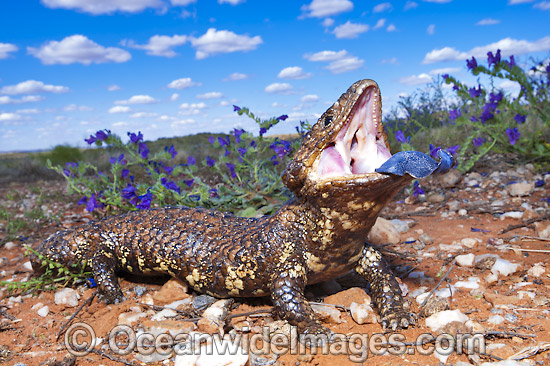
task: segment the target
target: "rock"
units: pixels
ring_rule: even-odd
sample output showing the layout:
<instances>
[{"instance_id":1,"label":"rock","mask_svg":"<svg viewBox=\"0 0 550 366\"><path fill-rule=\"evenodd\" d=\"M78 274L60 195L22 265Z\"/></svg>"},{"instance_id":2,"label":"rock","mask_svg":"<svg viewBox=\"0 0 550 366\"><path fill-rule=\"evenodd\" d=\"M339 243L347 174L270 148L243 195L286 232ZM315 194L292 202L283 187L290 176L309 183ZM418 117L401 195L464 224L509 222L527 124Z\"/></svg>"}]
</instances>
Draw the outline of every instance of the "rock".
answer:
<instances>
[{"instance_id":1,"label":"rock","mask_svg":"<svg viewBox=\"0 0 550 366\"><path fill-rule=\"evenodd\" d=\"M424 243L427 244L432 244L433 242L433 240L431 236L426 233L423 233L419 236L419 240Z\"/></svg>"},{"instance_id":2,"label":"rock","mask_svg":"<svg viewBox=\"0 0 550 366\"><path fill-rule=\"evenodd\" d=\"M484 293L484 298L493 305L493 307L497 306L506 305L517 305L521 303L521 299L517 296L513 295L504 295L487 292Z\"/></svg>"},{"instance_id":3,"label":"rock","mask_svg":"<svg viewBox=\"0 0 550 366\"><path fill-rule=\"evenodd\" d=\"M243 366L248 363L249 357L245 350L239 346L236 346L235 342L225 337L222 339L218 338L214 338L213 342L216 343L212 346L206 345L201 346L200 350L196 350L190 354L179 354L175 356L174 366ZM225 351L225 353L218 353L221 351Z\"/></svg>"},{"instance_id":4,"label":"rock","mask_svg":"<svg viewBox=\"0 0 550 366\"><path fill-rule=\"evenodd\" d=\"M16 247L17 246L14 242L10 241L11 242L8 242L4 244L4 248L7 250L10 250Z\"/></svg>"},{"instance_id":5,"label":"rock","mask_svg":"<svg viewBox=\"0 0 550 366\"><path fill-rule=\"evenodd\" d=\"M139 319L147 316L147 313L143 312L125 312L127 313L123 313L119 314L118 319L118 324L121 325L126 325L130 326L133 323L138 321Z\"/></svg>"},{"instance_id":6,"label":"rock","mask_svg":"<svg viewBox=\"0 0 550 366\"><path fill-rule=\"evenodd\" d=\"M472 248L476 246L480 241L479 239L473 238L464 238L461 240L461 244L469 248Z\"/></svg>"},{"instance_id":7,"label":"rock","mask_svg":"<svg viewBox=\"0 0 550 366\"><path fill-rule=\"evenodd\" d=\"M274 366L278 364L277 360L279 356L275 354L260 354L250 353L249 356L249 360L250 366L269 366L273 365Z\"/></svg>"},{"instance_id":8,"label":"rock","mask_svg":"<svg viewBox=\"0 0 550 366\"><path fill-rule=\"evenodd\" d=\"M445 196L443 194L439 193L432 193L427 196L427 201L431 203L439 203L444 201L445 200Z\"/></svg>"},{"instance_id":9,"label":"rock","mask_svg":"<svg viewBox=\"0 0 550 366\"><path fill-rule=\"evenodd\" d=\"M503 317L499 315L493 315L487 319L487 322L494 325L498 325L504 322L504 317Z\"/></svg>"},{"instance_id":10,"label":"rock","mask_svg":"<svg viewBox=\"0 0 550 366\"><path fill-rule=\"evenodd\" d=\"M428 300L424 307L421 308L419 314L422 317L428 317L432 315L450 309L450 303L448 298L443 298L435 296L431 296ZM421 300L423 300L419 302L419 306L423 302L426 296L422 296ZM417 299L421 297L419 296ZM424 294L427 295L427 293Z\"/></svg>"},{"instance_id":11,"label":"rock","mask_svg":"<svg viewBox=\"0 0 550 366\"><path fill-rule=\"evenodd\" d=\"M503 343L493 343L486 346L486 353L492 356L495 356L501 359L505 359L514 354L515 352L513 348Z\"/></svg>"},{"instance_id":12,"label":"rock","mask_svg":"<svg viewBox=\"0 0 550 366\"><path fill-rule=\"evenodd\" d=\"M172 356L171 352L164 352L160 353L156 352L148 353L150 352L144 353L140 353L138 352L134 354L135 359L136 359L142 363L157 363L166 360Z\"/></svg>"},{"instance_id":13,"label":"rock","mask_svg":"<svg viewBox=\"0 0 550 366\"><path fill-rule=\"evenodd\" d=\"M481 324L473 320L469 320L464 323L467 328L468 328L470 333L485 333L486 330L485 329Z\"/></svg>"},{"instance_id":14,"label":"rock","mask_svg":"<svg viewBox=\"0 0 550 366\"><path fill-rule=\"evenodd\" d=\"M354 287L330 296L326 297L323 301L327 304L339 305L347 307L350 307L352 302L356 302L358 304L364 304L370 305L371 301L370 296L366 293L364 289L357 287Z\"/></svg>"},{"instance_id":15,"label":"rock","mask_svg":"<svg viewBox=\"0 0 550 366\"><path fill-rule=\"evenodd\" d=\"M444 188L450 188L454 187L459 183L462 178L462 177L461 173L457 170L456 169L452 169L447 173L439 177L439 181L441 186Z\"/></svg>"},{"instance_id":16,"label":"rock","mask_svg":"<svg viewBox=\"0 0 550 366\"><path fill-rule=\"evenodd\" d=\"M223 324L220 325L220 324L206 318L201 318L197 323L198 328L201 332L209 334L217 334L223 331Z\"/></svg>"},{"instance_id":17,"label":"rock","mask_svg":"<svg viewBox=\"0 0 550 366\"><path fill-rule=\"evenodd\" d=\"M504 319L511 323L515 323L517 320L517 315L513 314L509 314L511 313L504 315Z\"/></svg>"},{"instance_id":18,"label":"rock","mask_svg":"<svg viewBox=\"0 0 550 366\"><path fill-rule=\"evenodd\" d=\"M371 306L364 303L360 304L352 302L350 308L351 315L354 321L359 324L377 324L377 317L373 310Z\"/></svg>"},{"instance_id":19,"label":"rock","mask_svg":"<svg viewBox=\"0 0 550 366\"><path fill-rule=\"evenodd\" d=\"M468 320L468 317L459 310L447 310L436 313L432 315L425 319L426 325L434 332L442 328L447 324L451 322L456 321L464 323Z\"/></svg>"},{"instance_id":20,"label":"rock","mask_svg":"<svg viewBox=\"0 0 550 366\"><path fill-rule=\"evenodd\" d=\"M546 239L550 239L550 221L540 221L535 223L535 232L536 236L542 238Z\"/></svg>"},{"instance_id":21,"label":"rock","mask_svg":"<svg viewBox=\"0 0 550 366\"><path fill-rule=\"evenodd\" d=\"M463 267L472 267L474 262L475 256L473 253L469 253L471 254L459 255L456 257L455 258L456 263L460 266Z\"/></svg>"},{"instance_id":22,"label":"rock","mask_svg":"<svg viewBox=\"0 0 550 366\"><path fill-rule=\"evenodd\" d=\"M162 287L162 288L153 294L153 299L157 305L165 305L174 302L174 301L184 299L191 296L187 293L188 289L187 285L179 281L174 278L170 278Z\"/></svg>"},{"instance_id":23,"label":"rock","mask_svg":"<svg viewBox=\"0 0 550 366\"><path fill-rule=\"evenodd\" d=\"M541 263L537 263L527 271L528 275L534 277L538 278L542 276L545 272L545 268Z\"/></svg>"},{"instance_id":24,"label":"rock","mask_svg":"<svg viewBox=\"0 0 550 366\"><path fill-rule=\"evenodd\" d=\"M56 291L54 296L54 300L55 304L59 305L63 305L71 307L75 307L78 306L80 296L76 290L69 288L63 288Z\"/></svg>"},{"instance_id":25,"label":"rock","mask_svg":"<svg viewBox=\"0 0 550 366\"><path fill-rule=\"evenodd\" d=\"M155 334L168 333L175 337L179 334L183 333L187 334L197 329L195 323L187 321L169 320L157 321L149 320L145 320L141 322L141 326L147 331Z\"/></svg>"},{"instance_id":26,"label":"rock","mask_svg":"<svg viewBox=\"0 0 550 366\"><path fill-rule=\"evenodd\" d=\"M32 265L30 261L28 261L23 264L23 271L26 272L33 272L33 270Z\"/></svg>"},{"instance_id":27,"label":"rock","mask_svg":"<svg viewBox=\"0 0 550 366\"><path fill-rule=\"evenodd\" d=\"M521 265L517 263L513 263L507 260L499 258L495 262L490 271L494 274L499 274L505 276L507 276L511 274L516 272L520 266Z\"/></svg>"},{"instance_id":28,"label":"rock","mask_svg":"<svg viewBox=\"0 0 550 366\"><path fill-rule=\"evenodd\" d=\"M162 321L167 319L168 318L172 318L177 316L178 314L177 312L171 309L164 309L162 310L151 317L151 320L154 321Z\"/></svg>"},{"instance_id":29,"label":"rock","mask_svg":"<svg viewBox=\"0 0 550 366\"><path fill-rule=\"evenodd\" d=\"M177 300L171 303L165 305L164 308L176 310L174 309L181 309L192 304L192 298L190 297L185 299L179 300Z\"/></svg>"},{"instance_id":30,"label":"rock","mask_svg":"<svg viewBox=\"0 0 550 366\"><path fill-rule=\"evenodd\" d=\"M491 273L489 273L485 278L486 283L488 284L492 284L497 282L498 280L498 275Z\"/></svg>"},{"instance_id":31,"label":"rock","mask_svg":"<svg viewBox=\"0 0 550 366\"><path fill-rule=\"evenodd\" d=\"M342 323L341 316L341 312L333 306L329 305L310 304L313 310L321 321L336 324Z\"/></svg>"},{"instance_id":32,"label":"rock","mask_svg":"<svg viewBox=\"0 0 550 366\"><path fill-rule=\"evenodd\" d=\"M441 251L448 252L454 252L459 251L463 249L463 246L460 244L439 244L439 247Z\"/></svg>"},{"instance_id":33,"label":"rock","mask_svg":"<svg viewBox=\"0 0 550 366\"><path fill-rule=\"evenodd\" d=\"M483 270L490 269L491 269L496 261L499 257L498 255L494 254L483 254L475 257L475 259L474 264L475 268Z\"/></svg>"},{"instance_id":34,"label":"rock","mask_svg":"<svg viewBox=\"0 0 550 366\"><path fill-rule=\"evenodd\" d=\"M534 183L529 183L523 182L521 183L515 183L509 184L506 188L507 193L511 196L513 196L517 197L530 195L533 192L534 188Z\"/></svg>"},{"instance_id":35,"label":"rock","mask_svg":"<svg viewBox=\"0 0 550 366\"><path fill-rule=\"evenodd\" d=\"M4 267L5 266L9 263L9 260L5 257L1 257L0 260L0 268Z\"/></svg>"},{"instance_id":36,"label":"rock","mask_svg":"<svg viewBox=\"0 0 550 366\"><path fill-rule=\"evenodd\" d=\"M399 232L395 226L390 221L385 219L381 217L378 217L375 224L372 228L367 237L367 241L375 245L392 244L396 244L400 242L400 236Z\"/></svg>"},{"instance_id":37,"label":"rock","mask_svg":"<svg viewBox=\"0 0 550 366\"><path fill-rule=\"evenodd\" d=\"M137 297L142 297L147 291L147 287L140 285L138 285L134 287L133 290Z\"/></svg>"},{"instance_id":38,"label":"rock","mask_svg":"<svg viewBox=\"0 0 550 366\"><path fill-rule=\"evenodd\" d=\"M209 307L212 304L217 301L217 299L209 295L199 295L193 299L192 305L195 310L198 311L203 311Z\"/></svg>"},{"instance_id":39,"label":"rock","mask_svg":"<svg viewBox=\"0 0 550 366\"><path fill-rule=\"evenodd\" d=\"M491 362L485 362L478 365L480 366L532 366L532 364L528 362L517 361L513 360L501 360L503 361Z\"/></svg>"},{"instance_id":40,"label":"rock","mask_svg":"<svg viewBox=\"0 0 550 366\"><path fill-rule=\"evenodd\" d=\"M511 212L502 213L504 214L500 215L500 220L502 221L507 218L518 219L522 219L524 214L522 211L509 211Z\"/></svg>"},{"instance_id":41,"label":"rock","mask_svg":"<svg viewBox=\"0 0 550 366\"><path fill-rule=\"evenodd\" d=\"M403 220L397 219L393 219L389 221L392 223L399 233L404 233L408 232L410 228L410 224L414 222L415 221L409 220Z\"/></svg>"},{"instance_id":42,"label":"rock","mask_svg":"<svg viewBox=\"0 0 550 366\"><path fill-rule=\"evenodd\" d=\"M292 344L296 344L299 342L297 328L290 325L287 321L283 320L278 320L266 324L268 331L266 335L263 330L261 334L263 335L264 341L271 342L275 336L280 337L290 343L283 345L279 345L283 348L288 347Z\"/></svg>"},{"instance_id":43,"label":"rock","mask_svg":"<svg viewBox=\"0 0 550 366\"><path fill-rule=\"evenodd\" d=\"M218 324L223 325L227 316L228 312L228 308L234 301L230 299L224 299L217 301L205 310L202 315L203 317L212 321Z\"/></svg>"},{"instance_id":44,"label":"rock","mask_svg":"<svg viewBox=\"0 0 550 366\"><path fill-rule=\"evenodd\" d=\"M48 306L44 306L37 310L37 314L42 317L46 317L48 315L49 311L49 307Z\"/></svg>"},{"instance_id":45,"label":"rock","mask_svg":"<svg viewBox=\"0 0 550 366\"><path fill-rule=\"evenodd\" d=\"M467 280L469 281L457 281L454 285L455 287L462 288L471 289L475 289L479 288L479 278L471 277Z\"/></svg>"}]
</instances>

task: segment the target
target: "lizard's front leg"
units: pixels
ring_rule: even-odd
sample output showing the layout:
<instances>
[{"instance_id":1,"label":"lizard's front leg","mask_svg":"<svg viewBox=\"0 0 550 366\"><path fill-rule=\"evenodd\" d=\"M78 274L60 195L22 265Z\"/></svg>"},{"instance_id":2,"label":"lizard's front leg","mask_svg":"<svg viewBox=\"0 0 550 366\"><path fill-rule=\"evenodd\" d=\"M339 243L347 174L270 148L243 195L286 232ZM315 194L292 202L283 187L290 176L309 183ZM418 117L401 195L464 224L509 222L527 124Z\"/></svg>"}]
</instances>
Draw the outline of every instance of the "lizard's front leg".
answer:
<instances>
[{"instance_id":1,"label":"lizard's front leg","mask_svg":"<svg viewBox=\"0 0 550 366\"><path fill-rule=\"evenodd\" d=\"M416 316L404 308L404 301L401 290L397 281L390 268L384 259L381 253L370 245L366 244L356 270L360 274L367 280L370 286L371 297L378 312L381 318L381 322L384 329L390 328L394 330L407 327L416 323Z\"/></svg>"},{"instance_id":2,"label":"lizard's front leg","mask_svg":"<svg viewBox=\"0 0 550 366\"><path fill-rule=\"evenodd\" d=\"M329 336L331 333L329 329L321 325L310 305L307 301L304 295L304 289L307 282L305 261L298 258L287 258L284 262L279 264L272 276L270 285L271 297L275 312L279 317L286 320L292 325L297 326L299 333L304 334L325 335Z\"/></svg>"}]
</instances>

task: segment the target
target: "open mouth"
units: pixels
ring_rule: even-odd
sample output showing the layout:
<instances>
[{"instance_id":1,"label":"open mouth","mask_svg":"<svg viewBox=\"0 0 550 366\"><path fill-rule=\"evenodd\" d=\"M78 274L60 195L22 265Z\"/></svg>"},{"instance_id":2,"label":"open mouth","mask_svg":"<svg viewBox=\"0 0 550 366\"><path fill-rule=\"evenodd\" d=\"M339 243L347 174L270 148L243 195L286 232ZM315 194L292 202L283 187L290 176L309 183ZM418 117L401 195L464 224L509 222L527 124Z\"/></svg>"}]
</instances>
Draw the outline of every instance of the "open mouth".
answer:
<instances>
[{"instance_id":1,"label":"open mouth","mask_svg":"<svg viewBox=\"0 0 550 366\"><path fill-rule=\"evenodd\" d=\"M331 143L323 149L318 161L317 172L321 178L372 173L392 156L388 148L381 124L380 105L380 97L375 87L371 86L363 91L354 106L348 118Z\"/></svg>"}]
</instances>

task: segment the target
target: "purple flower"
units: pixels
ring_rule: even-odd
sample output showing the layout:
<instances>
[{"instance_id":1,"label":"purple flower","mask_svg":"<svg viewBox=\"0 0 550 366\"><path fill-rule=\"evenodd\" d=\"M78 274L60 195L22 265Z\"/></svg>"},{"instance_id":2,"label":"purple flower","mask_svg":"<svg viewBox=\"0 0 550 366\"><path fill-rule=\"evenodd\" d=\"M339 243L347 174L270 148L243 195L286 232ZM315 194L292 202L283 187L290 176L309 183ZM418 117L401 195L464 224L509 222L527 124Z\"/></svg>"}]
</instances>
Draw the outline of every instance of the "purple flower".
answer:
<instances>
[{"instance_id":1,"label":"purple flower","mask_svg":"<svg viewBox=\"0 0 550 366\"><path fill-rule=\"evenodd\" d=\"M514 118L517 123L520 124L524 123L526 120L526 115L516 114Z\"/></svg>"},{"instance_id":2,"label":"purple flower","mask_svg":"<svg viewBox=\"0 0 550 366\"><path fill-rule=\"evenodd\" d=\"M141 132L138 132L138 134L127 132L129 133L127 133L130 138L131 143L133 143L135 144L141 141L143 141L143 136Z\"/></svg>"},{"instance_id":3,"label":"purple flower","mask_svg":"<svg viewBox=\"0 0 550 366\"><path fill-rule=\"evenodd\" d=\"M194 165L196 164L196 160L193 156L189 156L187 160L187 165Z\"/></svg>"},{"instance_id":4,"label":"purple flower","mask_svg":"<svg viewBox=\"0 0 550 366\"><path fill-rule=\"evenodd\" d=\"M221 137L218 137L218 141L221 147L222 146L229 146L230 144L229 136L227 136L226 139Z\"/></svg>"},{"instance_id":5,"label":"purple flower","mask_svg":"<svg viewBox=\"0 0 550 366\"><path fill-rule=\"evenodd\" d=\"M164 150L168 152L171 156L171 157L173 160L178 153L174 147L174 145L172 145L168 148L169 147L165 147Z\"/></svg>"},{"instance_id":6,"label":"purple flower","mask_svg":"<svg viewBox=\"0 0 550 366\"><path fill-rule=\"evenodd\" d=\"M475 122L476 122L480 120L475 116L473 114L470 118L470 121Z\"/></svg>"},{"instance_id":7,"label":"purple flower","mask_svg":"<svg viewBox=\"0 0 550 366\"><path fill-rule=\"evenodd\" d=\"M241 140L240 136L245 132L244 129L234 129L233 134L234 134L236 143L240 143L241 141Z\"/></svg>"},{"instance_id":8,"label":"purple flower","mask_svg":"<svg viewBox=\"0 0 550 366\"><path fill-rule=\"evenodd\" d=\"M456 84L454 84L452 89L455 91L458 91L459 89L458 85Z\"/></svg>"},{"instance_id":9,"label":"purple flower","mask_svg":"<svg viewBox=\"0 0 550 366\"><path fill-rule=\"evenodd\" d=\"M271 160L271 161L273 165L274 166L278 165L280 163L277 159L277 155L273 155L270 160Z\"/></svg>"},{"instance_id":10,"label":"purple flower","mask_svg":"<svg viewBox=\"0 0 550 366\"><path fill-rule=\"evenodd\" d=\"M514 56L515 55L511 55L510 58L509 64L510 68L514 67L516 64Z\"/></svg>"},{"instance_id":11,"label":"purple flower","mask_svg":"<svg viewBox=\"0 0 550 366\"><path fill-rule=\"evenodd\" d=\"M473 139L473 145L477 147L479 147L483 145L486 141L486 138L480 137L478 137Z\"/></svg>"},{"instance_id":12,"label":"purple flower","mask_svg":"<svg viewBox=\"0 0 550 366\"><path fill-rule=\"evenodd\" d=\"M128 176L129 172L129 170L127 169L123 169L121 172L121 178L124 179Z\"/></svg>"},{"instance_id":13,"label":"purple flower","mask_svg":"<svg viewBox=\"0 0 550 366\"><path fill-rule=\"evenodd\" d=\"M96 198L95 193L93 193L87 201L86 209L88 212L92 212L97 208L99 207Z\"/></svg>"},{"instance_id":14,"label":"purple flower","mask_svg":"<svg viewBox=\"0 0 550 366\"><path fill-rule=\"evenodd\" d=\"M415 197L419 195L425 194L424 190L421 187L418 181L415 181L413 185L413 196L415 196Z\"/></svg>"},{"instance_id":15,"label":"purple flower","mask_svg":"<svg viewBox=\"0 0 550 366\"><path fill-rule=\"evenodd\" d=\"M122 165L126 165L127 163L127 162L124 158L124 154L120 154L118 158L114 157L111 157L110 159L110 163L113 164L120 163Z\"/></svg>"},{"instance_id":16,"label":"purple flower","mask_svg":"<svg viewBox=\"0 0 550 366\"><path fill-rule=\"evenodd\" d=\"M169 166L163 166L164 170L165 170L166 174L171 175L174 169L173 167Z\"/></svg>"},{"instance_id":17,"label":"purple flower","mask_svg":"<svg viewBox=\"0 0 550 366\"><path fill-rule=\"evenodd\" d=\"M468 70L472 70L476 68L478 66L477 61L474 56L471 60L466 60Z\"/></svg>"},{"instance_id":18,"label":"purple flower","mask_svg":"<svg viewBox=\"0 0 550 366\"><path fill-rule=\"evenodd\" d=\"M180 193L180 187L173 181L167 181L167 179L163 177L162 179L161 177L161 184L166 188L170 190L176 191L176 192Z\"/></svg>"},{"instance_id":19,"label":"purple flower","mask_svg":"<svg viewBox=\"0 0 550 366\"><path fill-rule=\"evenodd\" d=\"M492 103L497 104L502 100L503 96L502 90L501 92L500 90L498 94L490 93L489 98L490 102ZM495 104L495 109L496 107L496 105Z\"/></svg>"},{"instance_id":20,"label":"purple flower","mask_svg":"<svg viewBox=\"0 0 550 366\"><path fill-rule=\"evenodd\" d=\"M241 108L235 105L233 105L234 113L236 111L240 111L241 109Z\"/></svg>"},{"instance_id":21,"label":"purple flower","mask_svg":"<svg viewBox=\"0 0 550 366\"><path fill-rule=\"evenodd\" d=\"M477 89L474 87L469 89L469 94L471 98L475 98L479 97L482 93L482 90L480 85L479 84Z\"/></svg>"},{"instance_id":22,"label":"purple flower","mask_svg":"<svg viewBox=\"0 0 550 366\"><path fill-rule=\"evenodd\" d=\"M206 161L207 166L210 167L214 166L215 164L215 159L214 159L209 156L207 156Z\"/></svg>"},{"instance_id":23,"label":"purple flower","mask_svg":"<svg viewBox=\"0 0 550 366\"><path fill-rule=\"evenodd\" d=\"M397 141L401 143L405 143L406 141L405 136L402 130L399 130L395 132L395 136Z\"/></svg>"},{"instance_id":24,"label":"purple flower","mask_svg":"<svg viewBox=\"0 0 550 366\"><path fill-rule=\"evenodd\" d=\"M449 74L443 74L441 77L446 80L449 76Z\"/></svg>"},{"instance_id":25,"label":"purple flower","mask_svg":"<svg viewBox=\"0 0 550 366\"><path fill-rule=\"evenodd\" d=\"M213 198L216 197L217 197L217 190L214 188L211 189L207 192L209 192L209 196Z\"/></svg>"},{"instance_id":26,"label":"purple flower","mask_svg":"<svg viewBox=\"0 0 550 366\"><path fill-rule=\"evenodd\" d=\"M87 196L83 196L77 203L79 205L87 203L88 198Z\"/></svg>"},{"instance_id":27,"label":"purple flower","mask_svg":"<svg viewBox=\"0 0 550 366\"><path fill-rule=\"evenodd\" d=\"M87 139L85 139L85 143L86 142L90 145L91 145L97 141L96 137L93 135L89 135L91 136Z\"/></svg>"},{"instance_id":28,"label":"purple flower","mask_svg":"<svg viewBox=\"0 0 550 366\"><path fill-rule=\"evenodd\" d=\"M278 117L277 116L277 120L281 121L285 121L288 117L288 115L282 115Z\"/></svg>"},{"instance_id":29,"label":"purple flower","mask_svg":"<svg viewBox=\"0 0 550 366\"><path fill-rule=\"evenodd\" d=\"M240 156L244 156L246 154L247 150L247 148L238 148L238 149Z\"/></svg>"},{"instance_id":30,"label":"purple flower","mask_svg":"<svg viewBox=\"0 0 550 366\"><path fill-rule=\"evenodd\" d=\"M520 133L517 128L517 127L512 128L507 128L506 130L506 134L508 137L510 144L513 145L517 142L520 137Z\"/></svg>"},{"instance_id":31,"label":"purple flower","mask_svg":"<svg viewBox=\"0 0 550 366\"><path fill-rule=\"evenodd\" d=\"M254 148L257 146L256 140L252 140L250 143L250 146Z\"/></svg>"},{"instance_id":32,"label":"purple flower","mask_svg":"<svg viewBox=\"0 0 550 366\"><path fill-rule=\"evenodd\" d=\"M150 208L153 196L148 190L146 194L140 196L136 196L138 197L140 201L139 202L136 206L137 208L142 210Z\"/></svg>"},{"instance_id":33,"label":"purple flower","mask_svg":"<svg viewBox=\"0 0 550 366\"><path fill-rule=\"evenodd\" d=\"M109 130L101 130L96 132L96 139L99 141L104 141L108 138L111 133Z\"/></svg>"},{"instance_id":34,"label":"purple flower","mask_svg":"<svg viewBox=\"0 0 550 366\"><path fill-rule=\"evenodd\" d=\"M494 116L493 112L495 107L494 106L494 105L489 103L484 106L481 116L480 114L480 119L483 124L485 124L486 121L493 118Z\"/></svg>"},{"instance_id":35,"label":"purple flower","mask_svg":"<svg viewBox=\"0 0 550 366\"><path fill-rule=\"evenodd\" d=\"M227 167L230 171L231 175L232 178L236 178L237 176L235 170L235 165L231 163L225 163Z\"/></svg>"},{"instance_id":36,"label":"purple flower","mask_svg":"<svg viewBox=\"0 0 550 366\"><path fill-rule=\"evenodd\" d=\"M215 141L215 140L214 136L209 136L208 140L211 145L214 145Z\"/></svg>"},{"instance_id":37,"label":"purple flower","mask_svg":"<svg viewBox=\"0 0 550 366\"><path fill-rule=\"evenodd\" d=\"M139 145L138 150L142 158L145 159L148 157L149 151L148 147L147 146L144 142L140 142Z\"/></svg>"},{"instance_id":38,"label":"purple flower","mask_svg":"<svg viewBox=\"0 0 550 366\"><path fill-rule=\"evenodd\" d=\"M491 50L487 53L488 59L488 66L491 67L494 63L495 67L501 60L501 51L499 48L494 56Z\"/></svg>"},{"instance_id":39,"label":"purple flower","mask_svg":"<svg viewBox=\"0 0 550 366\"><path fill-rule=\"evenodd\" d=\"M188 180L183 180L184 183L189 187L191 187L194 182L194 179L190 179Z\"/></svg>"},{"instance_id":40,"label":"purple flower","mask_svg":"<svg viewBox=\"0 0 550 366\"><path fill-rule=\"evenodd\" d=\"M226 148L225 149L224 156L229 156L230 155L230 151Z\"/></svg>"},{"instance_id":41,"label":"purple flower","mask_svg":"<svg viewBox=\"0 0 550 366\"><path fill-rule=\"evenodd\" d=\"M447 152L452 155L455 155L460 147L460 145L454 145L446 149Z\"/></svg>"},{"instance_id":42,"label":"purple flower","mask_svg":"<svg viewBox=\"0 0 550 366\"><path fill-rule=\"evenodd\" d=\"M267 131L267 129L263 127L261 129L260 127L259 134L261 136L263 136Z\"/></svg>"},{"instance_id":43,"label":"purple flower","mask_svg":"<svg viewBox=\"0 0 550 366\"><path fill-rule=\"evenodd\" d=\"M131 200L132 198L136 197L136 187L132 186L129 182L128 185L124 188L121 191L121 197L127 199L127 200Z\"/></svg>"},{"instance_id":44,"label":"purple flower","mask_svg":"<svg viewBox=\"0 0 550 366\"><path fill-rule=\"evenodd\" d=\"M459 117L462 115L461 111L460 109L457 109L449 111L449 118L454 121Z\"/></svg>"}]
</instances>

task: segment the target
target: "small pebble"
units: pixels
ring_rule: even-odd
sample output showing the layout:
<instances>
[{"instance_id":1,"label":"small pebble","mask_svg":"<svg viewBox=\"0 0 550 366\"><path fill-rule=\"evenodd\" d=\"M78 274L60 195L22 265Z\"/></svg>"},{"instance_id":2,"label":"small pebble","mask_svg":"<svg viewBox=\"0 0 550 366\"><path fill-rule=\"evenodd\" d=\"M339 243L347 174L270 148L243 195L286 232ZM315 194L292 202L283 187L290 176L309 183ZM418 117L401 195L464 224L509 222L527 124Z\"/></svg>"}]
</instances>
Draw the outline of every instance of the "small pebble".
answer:
<instances>
[{"instance_id":1,"label":"small pebble","mask_svg":"<svg viewBox=\"0 0 550 366\"><path fill-rule=\"evenodd\" d=\"M55 292L54 299L55 304L60 305L64 305L72 307L78 306L80 296L76 290L69 288L63 288Z\"/></svg>"},{"instance_id":2,"label":"small pebble","mask_svg":"<svg viewBox=\"0 0 550 366\"><path fill-rule=\"evenodd\" d=\"M503 318L509 322L514 323L516 322L518 318L517 315L513 314L509 313L511 314L506 314Z\"/></svg>"},{"instance_id":3,"label":"small pebble","mask_svg":"<svg viewBox=\"0 0 550 366\"><path fill-rule=\"evenodd\" d=\"M487 319L487 322L494 325L498 325L504 322L505 318L499 315L493 315Z\"/></svg>"},{"instance_id":4,"label":"small pebble","mask_svg":"<svg viewBox=\"0 0 550 366\"><path fill-rule=\"evenodd\" d=\"M138 285L134 287L133 290L137 297L142 297L147 291L147 287L140 285Z\"/></svg>"},{"instance_id":5,"label":"small pebble","mask_svg":"<svg viewBox=\"0 0 550 366\"><path fill-rule=\"evenodd\" d=\"M37 310L37 314L42 317L46 317L48 315L49 311L49 307L48 306L44 306Z\"/></svg>"},{"instance_id":6,"label":"small pebble","mask_svg":"<svg viewBox=\"0 0 550 366\"><path fill-rule=\"evenodd\" d=\"M455 258L456 263L460 266L463 267L472 267L474 262L475 256L474 254L470 253L471 254L459 255L456 257Z\"/></svg>"}]
</instances>

